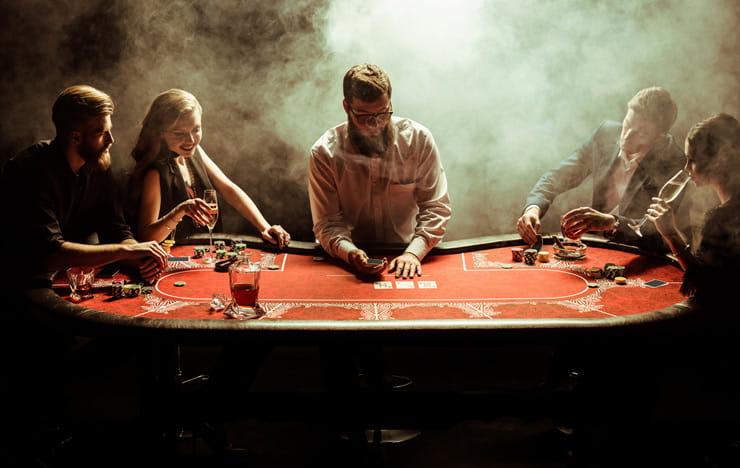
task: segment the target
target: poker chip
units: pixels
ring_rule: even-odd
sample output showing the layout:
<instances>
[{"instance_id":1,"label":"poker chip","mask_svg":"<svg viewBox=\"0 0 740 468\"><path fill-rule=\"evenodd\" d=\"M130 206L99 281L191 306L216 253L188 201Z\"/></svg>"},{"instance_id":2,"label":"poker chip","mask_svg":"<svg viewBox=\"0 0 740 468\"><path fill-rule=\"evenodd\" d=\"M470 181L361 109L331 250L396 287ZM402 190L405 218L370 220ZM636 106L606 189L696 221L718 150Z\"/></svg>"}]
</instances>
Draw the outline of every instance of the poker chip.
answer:
<instances>
[{"instance_id":1,"label":"poker chip","mask_svg":"<svg viewBox=\"0 0 740 468\"><path fill-rule=\"evenodd\" d=\"M511 249L512 259L512 261L517 262L521 262L523 259L523 255L524 249L520 247L515 247Z\"/></svg>"},{"instance_id":2,"label":"poker chip","mask_svg":"<svg viewBox=\"0 0 740 468\"><path fill-rule=\"evenodd\" d=\"M123 280L119 279L113 279L111 283L111 294L114 298L118 298L123 297L123 289L124 285Z\"/></svg>"},{"instance_id":3,"label":"poker chip","mask_svg":"<svg viewBox=\"0 0 740 468\"><path fill-rule=\"evenodd\" d=\"M271 264L266 267L270 270L278 270L280 268L279 266L274 264Z\"/></svg>"},{"instance_id":4,"label":"poker chip","mask_svg":"<svg viewBox=\"0 0 740 468\"><path fill-rule=\"evenodd\" d=\"M174 286L178 287L182 287L186 285L186 282L184 281L176 281L175 283L174 281Z\"/></svg>"},{"instance_id":5,"label":"poker chip","mask_svg":"<svg viewBox=\"0 0 740 468\"><path fill-rule=\"evenodd\" d=\"M123 296L128 298L135 297L139 296L141 292L141 285L132 283L133 284L125 284L123 287Z\"/></svg>"},{"instance_id":6,"label":"poker chip","mask_svg":"<svg viewBox=\"0 0 740 468\"><path fill-rule=\"evenodd\" d=\"M537 255L537 258L539 262L545 263L549 262L550 259L549 252L545 251L539 251Z\"/></svg>"},{"instance_id":7,"label":"poker chip","mask_svg":"<svg viewBox=\"0 0 740 468\"><path fill-rule=\"evenodd\" d=\"M617 284L621 285L625 285L627 284L627 280L626 277L620 276L618 276L614 278L614 282Z\"/></svg>"},{"instance_id":8,"label":"poker chip","mask_svg":"<svg viewBox=\"0 0 740 468\"><path fill-rule=\"evenodd\" d=\"M534 264L537 257L538 251L535 249L525 249L523 255L523 259L525 264L532 265Z\"/></svg>"},{"instance_id":9,"label":"poker chip","mask_svg":"<svg viewBox=\"0 0 740 468\"><path fill-rule=\"evenodd\" d=\"M625 267L623 266L611 264L607 264L604 269L604 276L613 281L616 277L625 277Z\"/></svg>"},{"instance_id":10,"label":"poker chip","mask_svg":"<svg viewBox=\"0 0 740 468\"><path fill-rule=\"evenodd\" d=\"M602 277L602 271L600 268L596 267L591 267L586 270L587 275L592 278L594 279L598 279Z\"/></svg>"},{"instance_id":11,"label":"poker chip","mask_svg":"<svg viewBox=\"0 0 740 468\"><path fill-rule=\"evenodd\" d=\"M313 257L313 261L317 262L321 262L325 261L325 257L318 256L314 256L316 257Z\"/></svg>"},{"instance_id":12,"label":"poker chip","mask_svg":"<svg viewBox=\"0 0 740 468\"><path fill-rule=\"evenodd\" d=\"M502 265L501 265L503 269L512 269L513 267L512 265L508 264L504 264Z\"/></svg>"},{"instance_id":13,"label":"poker chip","mask_svg":"<svg viewBox=\"0 0 740 468\"><path fill-rule=\"evenodd\" d=\"M590 288L598 288L599 286L599 284L595 282L588 282L587 285Z\"/></svg>"}]
</instances>

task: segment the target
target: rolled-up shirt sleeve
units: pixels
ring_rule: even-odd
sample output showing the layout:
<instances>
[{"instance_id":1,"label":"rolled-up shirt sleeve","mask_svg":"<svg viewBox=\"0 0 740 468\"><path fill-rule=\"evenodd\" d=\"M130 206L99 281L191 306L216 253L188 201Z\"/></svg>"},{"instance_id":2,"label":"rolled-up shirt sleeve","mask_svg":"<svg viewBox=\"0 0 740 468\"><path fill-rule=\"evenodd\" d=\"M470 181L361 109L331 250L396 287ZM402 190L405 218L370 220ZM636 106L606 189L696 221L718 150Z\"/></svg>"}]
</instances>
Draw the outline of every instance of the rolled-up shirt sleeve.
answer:
<instances>
[{"instance_id":1,"label":"rolled-up shirt sleeve","mask_svg":"<svg viewBox=\"0 0 740 468\"><path fill-rule=\"evenodd\" d=\"M317 143L311 151L309 162L309 195L314 235L324 250L331 256L347 261L349 252L356 248L352 241L351 234L343 215L333 171L330 164L331 156L325 146Z\"/></svg>"},{"instance_id":2,"label":"rolled-up shirt sleeve","mask_svg":"<svg viewBox=\"0 0 740 468\"><path fill-rule=\"evenodd\" d=\"M426 133L424 144L420 153L419 176L416 182L415 197L419 210L416 219L416 225L413 237L406 251L414 254L420 259L424 258L432 248L438 244L444 236L447 224L451 217L451 203L448 193L446 176L435 141L430 133Z\"/></svg>"}]
</instances>

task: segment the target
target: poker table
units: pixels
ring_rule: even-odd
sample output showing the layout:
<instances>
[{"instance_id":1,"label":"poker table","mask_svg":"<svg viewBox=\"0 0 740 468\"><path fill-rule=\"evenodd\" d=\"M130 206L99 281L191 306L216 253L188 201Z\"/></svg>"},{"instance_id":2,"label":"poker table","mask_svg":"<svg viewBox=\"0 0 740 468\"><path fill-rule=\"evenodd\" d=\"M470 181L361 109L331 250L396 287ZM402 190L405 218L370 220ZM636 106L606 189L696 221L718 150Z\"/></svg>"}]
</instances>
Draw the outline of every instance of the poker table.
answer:
<instances>
[{"instance_id":1,"label":"poker table","mask_svg":"<svg viewBox=\"0 0 740 468\"><path fill-rule=\"evenodd\" d=\"M631 360L618 353L616 362L638 363L656 353L634 346L641 340L651 343L693 311L679 291L683 273L672 257L651 254L595 237L585 237L586 256L579 260L560 260L551 255L550 261L530 264L513 261L512 247L526 247L513 235L440 243L423 261L421 277L402 279L386 273L378 277L362 277L329 256L315 243L294 241L282 252L253 237L217 236L221 240L245 243L253 261L262 265L259 301L264 314L257 319L237 320L209 306L213 294L229 295L229 276L194 257L195 246L208 245L208 238L194 238L191 245L175 245L171 252L173 259L149 292L135 297L113 298L109 278L96 278L94 298L75 304L69 301L69 287L61 277L50 287L41 287L25 292L28 313L54 327L72 331L75 335L119 339L136 346L141 376L142 413L152 420L153 433L203 406L188 401L189 392L183 393L180 348L184 346L327 346L342 349L346 344L421 349L470 350L475 357L482 348L506 349L524 347L553 350L552 370L548 382L556 383L566 370L583 365L596 370L606 366L604 351L634 349ZM557 406L544 386L493 396L487 393L438 391L429 391L395 392L368 397L364 394L339 398L333 393L260 394L262 416L324 418L328 414L345 415L353 407L352 417L368 426L415 427L419 424L445 424L463 417L483 417L520 411L525 415ZM607 278L594 279L585 274L589 267L603 267L608 263L625 266L626 285ZM402 252L402 246L366 247L372 257L392 257ZM553 245L546 239L542 250L553 253ZM123 272L113 279L129 280ZM247 406L250 416L260 410ZM215 403L208 399L205 408Z\"/></svg>"},{"instance_id":2,"label":"poker table","mask_svg":"<svg viewBox=\"0 0 740 468\"><path fill-rule=\"evenodd\" d=\"M588 250L581 260L561 260L552 255L553 246L547 239L541 250L550 252L550 260L530 265L512 260L512 247L526 247L514 236L490 237L440 243L423 261L423 275L405 280L388 273L372 278L358 276L343 263L328 257L316 243L294 241L282 252L254 237L216 235L216 239L245 243L253 261L263 264L259 300L263 315L257 319L236 320L210 306L212 294L219 293L230 299L228 273L214 271L213 265L193 257L195 243L208 243L207 238L196 238L191 245L174 245L171 254L174 258L148 293L129 298L112 298L109 279L96 278L94 298L75 304L69 301L69 290L63 278L56 280L52 288L37 288L26 292L27 303L35 315L89 336L106 335L159 336L181 343L219 343L248 337L274 343L315 343L324 340L378 340L388 343L463 341L502 339L570 339L575 336L623 335L652 329L688 313L690 308L679 291L683 272L669 256L654 255L596 237L583 238ZM602 267L608 263L625 266L626 285L607 278L592 279L585 273L588 267ZM375 249L368 247L371 256L391 258L401 252L392 246ZM118 273L115 278L128 281L126 274Z\"/></svg>"}]
</instances>

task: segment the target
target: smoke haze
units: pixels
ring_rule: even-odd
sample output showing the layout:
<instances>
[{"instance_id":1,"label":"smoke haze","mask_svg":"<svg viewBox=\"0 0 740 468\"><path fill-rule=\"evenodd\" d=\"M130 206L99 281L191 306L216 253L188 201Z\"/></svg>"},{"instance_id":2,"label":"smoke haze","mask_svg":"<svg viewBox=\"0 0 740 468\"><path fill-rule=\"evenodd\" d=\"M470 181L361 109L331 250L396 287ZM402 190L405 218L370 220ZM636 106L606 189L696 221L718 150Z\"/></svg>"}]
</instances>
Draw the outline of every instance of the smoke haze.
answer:
<instances>
[{"instance_id":1,"label":"smoke haze","mask_svg":"<svg viewBox=\"0 0 740 468\"><path fill-rule=\"evenodd\" d=\"M86 82L111 94L117 106L114 118L114 168L121 173L131 167L130 151L149 102L162 91L176 86L194 93L204 107L202 146L230 177L248 192L271 223L282 224L298 240L313 240L306 184L308 148L326 129L346 119L341 106L341 79L350 65L375 62L386 70L392 79L394 112L424 124L434 133L448 176L453 213L446 240L513 232L524 198L538 177L576 149L605 119L622 120L629 97L642 88L659 84L669 90L679 105L679 116L672 132L681 146L687 130L697 121L720 111L740 116L738 6L734 0L684 0L600 2L589 0L551 1L365 1L350 0L168 1L123 0L0 1L4 66L0 83L1 147L3 160L36 140L54 137L50 106L63 87ZM546 217L545 230L555 225L560 212L589 201L590 186L561 196ZM256 234L247 222L224 209L226 231Z\"/></svg>"}]
</instances>

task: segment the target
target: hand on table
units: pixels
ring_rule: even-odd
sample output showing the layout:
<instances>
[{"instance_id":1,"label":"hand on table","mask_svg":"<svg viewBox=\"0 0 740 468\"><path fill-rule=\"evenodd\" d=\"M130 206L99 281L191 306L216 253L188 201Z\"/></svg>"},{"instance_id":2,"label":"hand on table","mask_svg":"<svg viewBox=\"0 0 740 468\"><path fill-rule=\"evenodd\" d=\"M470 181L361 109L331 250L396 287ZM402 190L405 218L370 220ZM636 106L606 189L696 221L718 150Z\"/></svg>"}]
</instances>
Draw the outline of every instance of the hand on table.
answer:
<instances>
[{"instance_id":1,"label":"hand on table","mask_svg":"<svg viewBox=\"0 0 740 468\"><path fill-rule=\"evenodd\" d=\"M287 247L290 242L291 238L289 233L283 229L281 225L272 225L267 229L261 232L262 238L268 242L277 245L281 249Z\"/></svg>"},{"instance_id":2,"label":"hand on table","mask_svg":"<svg viewBox=\"0 0 740 468\"><path fill-rule=\"evenodd\" d=\"M397 257L390 262L388 269L389 272L395 272L396 279L400 277L404 279L408 278L412 278L415 276L421 276L422 272L421 266L421 262L417 256L409 252L404 252L403 254Z\"/></svg>"},{"instance_id":3,"label":"hand on table","mask_svg":"<svg viewBox=\"0 0 740 468\"><path fill-rule=\"evenodd\" d=\"M561 221L561 228L564 235L571 239L578 239L587 232L592 231L607 231L613 229L615 224L616 219L613 215L602 213L590 207L581 207L572 210L565 214Z\"/></svg>"},{"instance_id":4,"label":"hand on table","mask_svg":"<svg viewBox=\"0 0 740 468\"><path fill-rule=\"evenodd\" d=\"M148 282L152 282L165 267L167 263L168 254L164 250L158 242L154 241L124 244L128 260L135 260L138 266L140 275Z\"/></svg>"},{"instance_id":5,"label":"hand on table","mask_svg":"<svg viewBox=\"0 0 740 468\"><path fill-rule=\"evenodd\" d=\"M159 265L154 259L150 258L146 258L138 261L139 271L139 275L148 283L152 284L157 280L162 269Z\"/></svg>"},{"instance_id":6,"label":"hand on table","mask_svg":"<svg viewBox=\"0 0 740 468\"><path fill-rule=\"evenodd\" d=\"M539 213L539 207L535 206L532 206L527 208L520 218L518 219L516 227L517 231L524 242L529 245L534 244L537 240L537 235L541 226L541 223Z\"/></svg>"},{"instance_id":7,"label":"hand on table","mask_svg":"<svg viewBox=\"0 0 740 468\"><path fill-rule=\"evenodd\" d=\"M385 269L387 265L387 261L384 257L382 264L371 264L367 263L368 257L364 251L360 249L355 249L348 254L349 263L355 267L359 273L374 275L382 273Z\"/></svg>"}]
</instances>

